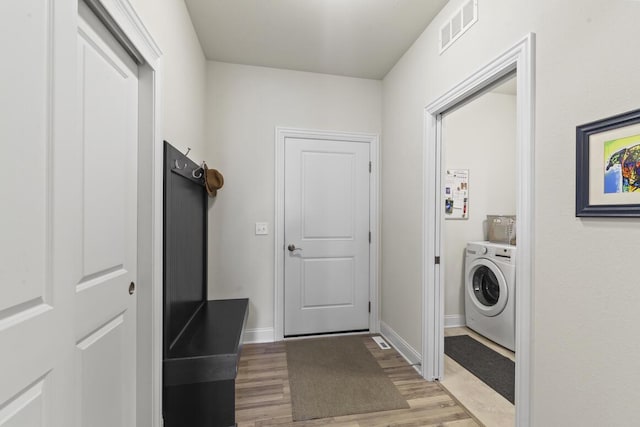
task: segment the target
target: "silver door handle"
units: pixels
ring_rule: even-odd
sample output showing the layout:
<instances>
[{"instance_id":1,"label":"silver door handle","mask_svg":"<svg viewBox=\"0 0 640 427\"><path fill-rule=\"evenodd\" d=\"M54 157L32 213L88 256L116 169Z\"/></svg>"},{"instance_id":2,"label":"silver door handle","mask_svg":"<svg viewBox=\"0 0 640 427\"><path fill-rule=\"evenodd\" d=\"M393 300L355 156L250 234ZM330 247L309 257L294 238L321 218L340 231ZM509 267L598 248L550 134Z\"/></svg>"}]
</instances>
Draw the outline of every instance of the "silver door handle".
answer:
<instances>
[{"instance_id":1,"label":"silver door handle","mask_svg":"<svg viewBox=\"0 0 640 427\"><path fill-rule=\"evenodd\" d=\"M288 247L287 247L290 252L292 252L296 250L302 250L302 248L296 248L294 244L289 244Z\"/></svg>"}]
</instances>

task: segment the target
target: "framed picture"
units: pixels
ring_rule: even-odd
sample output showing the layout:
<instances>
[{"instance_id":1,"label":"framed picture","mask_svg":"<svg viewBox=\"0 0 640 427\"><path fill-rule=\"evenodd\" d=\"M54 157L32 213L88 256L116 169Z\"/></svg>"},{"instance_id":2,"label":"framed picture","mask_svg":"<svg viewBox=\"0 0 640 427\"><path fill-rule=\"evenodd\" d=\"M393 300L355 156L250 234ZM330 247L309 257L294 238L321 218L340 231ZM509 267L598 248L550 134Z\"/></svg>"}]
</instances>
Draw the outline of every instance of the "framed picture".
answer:
<instances>
[{"instance_id":1,"label":"framed picture","mask_svg":"<svg viewBox=\"0 0 640 427\"><path fill-rule=\"evenodd\" d=\"M576 217L640 217L640 109L599 120L576 127Z\"/></svg>"}]
</instances>

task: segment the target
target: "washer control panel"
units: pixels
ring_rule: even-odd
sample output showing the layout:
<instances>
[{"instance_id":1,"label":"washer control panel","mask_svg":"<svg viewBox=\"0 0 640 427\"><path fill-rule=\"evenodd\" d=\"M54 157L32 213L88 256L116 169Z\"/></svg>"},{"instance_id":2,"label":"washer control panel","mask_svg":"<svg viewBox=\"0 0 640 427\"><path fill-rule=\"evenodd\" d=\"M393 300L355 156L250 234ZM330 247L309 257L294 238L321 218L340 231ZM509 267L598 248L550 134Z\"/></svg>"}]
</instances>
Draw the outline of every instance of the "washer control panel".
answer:
<instances>
[{"instance_id":1,"label":"washer control panel","mask_svg":"<svg viewBox=\"0 0 640 427\"><path fill-rule=\"evenodd\" d=\"M511 262L515 255L515 246L488 242L470 242L467 246L466 251L467 255L484 256L500 259L506 262Z\"/></svg>"},{"instance_id":2,"label":"washer control panel","mask_svg":"<svg viewBox=\"0 0 640 427\"><path fill-rule=\"evenodd\" d=\"M494 248L496 257L511 259L512 255L512 250L508 248Z\"/></svg>"}]
</instances>

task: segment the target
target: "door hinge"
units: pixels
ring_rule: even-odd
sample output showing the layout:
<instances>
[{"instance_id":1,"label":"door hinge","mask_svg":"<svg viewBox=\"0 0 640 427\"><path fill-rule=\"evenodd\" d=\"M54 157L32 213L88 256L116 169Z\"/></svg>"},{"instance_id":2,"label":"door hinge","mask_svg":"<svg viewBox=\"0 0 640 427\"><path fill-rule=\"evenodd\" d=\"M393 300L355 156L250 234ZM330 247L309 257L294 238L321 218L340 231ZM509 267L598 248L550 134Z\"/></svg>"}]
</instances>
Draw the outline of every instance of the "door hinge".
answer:
<instances>
[{"instance_id":1,"label":"door hinge","mask_svg":"<svg viewBox=\"0 0 640 427\"><path fill-rule=\"evenodd\" d=\"M371 243L372 238L372 234L370 230L368 235L369 243Z\"/></svg>"},{"instance_id":2,"label":"door hinge","mask_svg":"<svg viewBox=\"0 0 640 427\"><path fill-rule=\"evenodd\" d=\"M372 171L372 163L370 160L369 165L369 173L373 172Z\"/></svg>"},{"instance_id":3,"label":"door hinge","mask_svg":"<svg viewBox=\"0 0 640 427\"><path fill-rule=\"evenodd\" d=\"M369 300L368 307L368 312L371 313L371 303Z\"/></svg>"},{"instance_id":4,"label":"door hinge","mask_svg":"<svg viewBox=\"0 0 640 427\"><path fill-rule=\"evenodd\" d=\"M440 256L435 256L435 264L438 265L440 264Z\"/></svg>"}]
</instances>

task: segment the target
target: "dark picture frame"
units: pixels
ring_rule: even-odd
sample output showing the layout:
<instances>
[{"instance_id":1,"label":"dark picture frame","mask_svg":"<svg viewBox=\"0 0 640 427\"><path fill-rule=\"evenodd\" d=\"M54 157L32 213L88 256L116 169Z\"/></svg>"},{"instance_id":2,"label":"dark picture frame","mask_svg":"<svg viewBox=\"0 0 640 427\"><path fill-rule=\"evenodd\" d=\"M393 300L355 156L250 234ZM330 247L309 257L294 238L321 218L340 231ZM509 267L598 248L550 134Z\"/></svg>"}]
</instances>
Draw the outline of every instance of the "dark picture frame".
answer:
<instances>
[{"instance_id":1,"label":"dark picture frame","mask_svg":"<svg viewBox=\"0 0 640 427\"><path fill-rule=\"evenodd\" d=\"M640 181L635 180L640 172L640 109L638 109L577 126L576 131L576 217L640 217L640 188Z\"/></svg>"}]
</instances>

